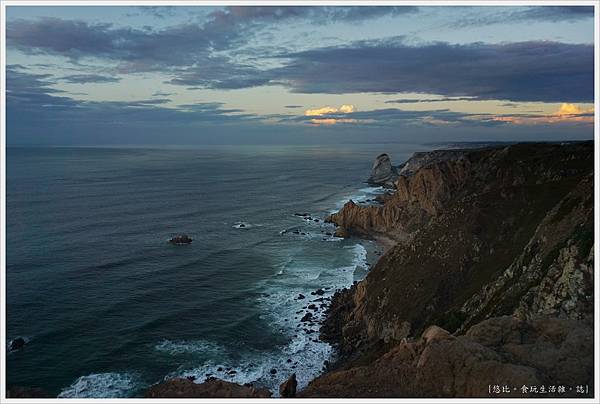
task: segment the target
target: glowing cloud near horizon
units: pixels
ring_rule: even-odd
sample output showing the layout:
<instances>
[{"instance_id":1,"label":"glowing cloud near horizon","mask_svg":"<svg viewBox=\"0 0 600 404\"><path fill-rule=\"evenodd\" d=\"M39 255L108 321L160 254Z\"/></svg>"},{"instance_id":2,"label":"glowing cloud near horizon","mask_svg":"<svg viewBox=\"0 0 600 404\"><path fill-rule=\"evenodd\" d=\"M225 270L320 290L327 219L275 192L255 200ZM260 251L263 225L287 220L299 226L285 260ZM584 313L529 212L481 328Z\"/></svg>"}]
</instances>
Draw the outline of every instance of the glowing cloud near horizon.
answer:
<instances>
[{"instance_id":1,"label":"glowing cloud near horizon","mask_svg":"<svg viewBox=\"0 0 600 404\"><path fill-rule=\"evenodd\" d=\"M555 113L543 116L533 116L529 117L525 116L497 116L492 120L506 122L521 125L550 124L557 123L573 122L594 123L594 107L584 109L575 104L569 103L562 103L559 109Z\"/></svg>"},{"instance_id":2,"label":"glowing cloud near horizon","mask_svg":"<svg viewBox=\"0 0 600 404\"><path fill-rule=\"evenodd\" d=\"M330 114L334 114L338 113L346 114L354 112L356 110L354 105L348 104L344 104L338 108L330 106L325 106L320 108L314 109L309 109L305 111L304 115L307 116L316 116L316 117Z\"/></svg>"},{"instance_id":3,"label":"glowing cloud near horizon","mask_svg":"<svg viewBox=\"0 0 600 404\"><path fill-rule=\"evenodd\" d=\"M351 104L343 104L338 108L330 106L325 106L320 108L314 109L309 109L305 111L304 115L310 117L316 117L310 121L312 124L319 125L333 125L337 123L354 123L357 121L355 119L347 118L339 118L331 117L319 118L332 114L349 114L355 112L355 107Z\"/></svg>"}]
</instances>

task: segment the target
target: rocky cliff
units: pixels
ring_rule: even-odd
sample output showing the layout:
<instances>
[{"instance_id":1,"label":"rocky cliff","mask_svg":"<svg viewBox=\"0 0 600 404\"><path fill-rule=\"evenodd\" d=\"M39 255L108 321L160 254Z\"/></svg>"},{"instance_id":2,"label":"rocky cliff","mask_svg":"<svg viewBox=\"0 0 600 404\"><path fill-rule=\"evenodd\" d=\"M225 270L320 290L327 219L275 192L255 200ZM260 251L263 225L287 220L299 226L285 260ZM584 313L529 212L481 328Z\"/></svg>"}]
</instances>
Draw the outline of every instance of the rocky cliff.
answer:
<instances>
[{"instance_id":1,"label":"rocky cliff","mask_svg":"<svg viewBox=\"0 0 600 404\"><path fill-rule=\"evenodd\" d=\"M367 181L370 184L375 185L379 185L384 186L390 188L394 188L394 181L398 178L398 173L396 168L392 166L391 161L389 155L384 153L377 156L373 165L371 175Z\"/></svg>"},{"instance_id":2,"label":"rocky cliff","mask_svg":"<svg viewBox=\"0 0 600 404\"><path fill-rule=\"evenodd\" d=\"M547 390L541 397L574 397L591 396L593 389L587 394L576 393L577 386L593 387L593 367L594 341L592 328L578 321L546 317L537 317L526 322L509 316L491 318L470 328L464 335L453 335L438 326L428 327L418 339L401 341L379 356L348 367L331 371L316 379L301 393L302 397L493 397L520 397L527 396L540 397L540 393L523 392L523 385L529 390L533 386ZM565 386L565 392L557 393L560 385Z\"/></svg>"},{"instance_id":3,"label":"rocky cliff","mask_svg":"<svg viewBox=\"0 0 600 404\"><path fill-rule=\"evenodd\" d=\"M473 150L449 150L415 155L398 170L394 193L383 198L381 206L361 206L350 202L329 219L347 234L368 237L386 236L398 243L384 255L362 282L336 295L322 329L322 337L338 346L341 357L336 370L314 381L304 394L326 396L335 389L362 385L346 394L386 396L418 395L419 389L435 396L487 396L487 384L475 386L466 381L468 374L489 375L489 383L495 376L489 367L492 360L510 383L550 382L554 377L564 381L568 374L548 370L549 364L523 358L529 348L551 355L551 346L529 346L531 338L550 339L562 355L569 350L580 368L579 383L592 383L593 355L586 362L575 348L594 351L590 337L593 313L593 233L594 229L593 142L563 144L522 144ZM492 336L515 329L525 332L519 343L528 347L506 346L504 342L490 346L473 336L483 329ZM431 346L423 341L423 334L434 324L455 335ZM426 366L425 352L440 344L446 344L439 368ZM541 324L547 321L556 329L578 329L582 332L546 335ZM424 382L427 378L450 377L447 387L433 387ZM361 379L375 383L371 389ZM391 379L402 386L388 386ZM467 361L464 355L476 355ZM397 373L385 370L391 366Z\"/></svg>"}]
</instances>

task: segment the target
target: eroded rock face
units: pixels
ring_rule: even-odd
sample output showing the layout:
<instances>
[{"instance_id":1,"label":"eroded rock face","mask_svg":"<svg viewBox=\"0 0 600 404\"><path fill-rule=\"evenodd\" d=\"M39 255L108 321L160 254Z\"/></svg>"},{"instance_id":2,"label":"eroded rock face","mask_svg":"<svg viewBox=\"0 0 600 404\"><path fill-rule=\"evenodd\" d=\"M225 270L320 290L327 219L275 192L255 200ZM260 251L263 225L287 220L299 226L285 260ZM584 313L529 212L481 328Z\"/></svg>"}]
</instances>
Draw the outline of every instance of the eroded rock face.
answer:
<instances>
[{"instance_id":1,"label":"eroded rock face","mask_svg":"<svg viewBox=\"0 0 600 404\"><path fill-rule=\"evenodd\" d=\"M384 198L382 207L362 207L350 202L330 219L349 233L370 236L384 235L397 241L358 284L335 295L321 330L321 337L337 346L341 359L333 368L348 368L349 375L338 374L339 393L351 396L355 390L344 393L342 386L351 390L355 376L367 377L374 385L359 387L360 394L388 396L417 394L422 385L397 389L377 380L392 377L385 369L368 365L398 343L403 356L417 355L421 366L401 364L398 375L427 385L439 376L429 353L418 350L418 346L402 343L423 333L423 340L437 339L445 333L427 327L437 325L455 335L445 348L451 354L433 351L453 367L471 361L465 351L489 361L468 366L464 378L456 374L422 396L478 395L482 390L465 377L470 372L491 378L498 366L498 375L515 376L532 382L548 380L548 374L557 375L554 365L540 362L544 352L556 363L567 359L563 352L572 352L575 358L573 365L583 373L574 372L581 378L590 373L589 363L580 362L582 354L571 347L579 346L583 352L593 346L581 326L589 323L593 313L593 257L594 231L593 142L568 144L527 144L439 154L434 158L419 157L418 161L401 168L395 193ZM542 323L535 323L540 316L558 319L568 326L580 331L568 335L543 329ZM492 335L504 335L502 347L493 346L465 333L478 324ZM560 354L542 340L547 337L561 342ZM524 357L527 350L538 350L540 356L532 359ZM514 336L501 334L510 329ZM485 319L502 318L494 323ZM504 346L508 340L517 345Z\"/></svg>"},{"instance_id":2,"label":"eroded rock face","mask_svg":"<svg viewBox=\"0 0 600 404\"><path fill-rule=\"evenodd\" d=\"M365 237L383 235L399 241L404 240L412 233L427 223L430 218L440 213L446 201L450 199L456 189L460 188L471 173L471 164L468 153L462 150L432 152L437 158L426 158L428 154L418 153L404 164L400 175L395 174L388 176L394 185L389 188L395 188L396 192L380 199L384 206L360 206L349 200L339 212L329 216L326 220L339 226L345 234L352 234ZM375 166L379 166L390 159L386 154L379 156L375 162ZM382 161L380 156L385 156Z\"/></svg>"},{"instance_id":3,"label":"eroded rock face","mask_svg":"<svg viewBox=\"0 0 600 404\"><path fill-rule=\"evenodd\" d=\"M292 398L296 396L296 391L297 385L296 374L294 373L284 382L280 385L279 390L280 396L283 398Z\"/></svg>"},{"instance_id":4,"label":"eroded rock face","mask_svg":"<svg viewBox=\"0 0 600 404\"><path fill-rule=\"evenodd\" d=\"M514 314L524 319L541 314L581 319L591 315L593 282L593 146L592 142L566 145L546 144L529 144L468 151L454 152L455 159L445 157L420 167L408 177L399 177L397 191L386 200L383 207L362 207L350 202L330 219L352 234L383 234L398 241L371 270L365 279L346 293L335 298L331 314L324 323L324 329L339 346L341 351L355 356L371 350L371 346L380 342L389 343L422 332L428 325L437 324L453 332L463 332L472 325L490 317Z\"/></svg>"},{"instance_id":5,"label":"eroded rock face","mask_svg":"<svg viewBox=\"0 0 600 404\"><path fill-rule=\"evenodd\" d=\"M392 166L390 158L387 154L383 153L378 156L375 160L372 168L371 175L367 181L370 184L375 185L379 185L384 186L389 188L393 188L394 182L398 176L396 168Z\"/></svg>"},{"instance_id":6,"label":"eroded rock face","mask_svg":"<svg viewBox=\"0 0 600 404\"><path fill-rule=\"evenodd\" d=\"M594 220L593 199L593 174L582 178L577 185L552 208L535 229L533 236L515 260L493 281L486 284L466 302L460 310L461 316L465 319L461 328L464 330L469 324L487 317L510 313L524 319L542 315L548 315L576 319L582 319L593 316L593 224Z\"/></svg>"},{"instance_id":7,"label":"eroded rock face","mask_svg":"<svg viewBox=\"0 0 600 404\"><path fill-rule=\"evenodd\" d=\"M428 327L416 341L403 341L372 362L330 372L314 380L302 393L302 397L490 397L489 385L505 385L517 387L524 385L556 384L558 379L566 385L593 384L593 328L588 324L572 320L540 317L527 321L508 316L489 319L474 326L464 336L454 336L437 326ZM524 397L520 390L502 396Z\"/></svg>"},{"instance_id":8,"label":"eroded rock face","mask_svg":"<svg viewBox=\"0 0 600 404\"><path fill-rule=\"evenodd\" d=\"M252 386L242 385L217 379L212 379L200 384L195 383L190 380L182 378L174 378L154 385L148 389L145 395L146 398L268 398L272 394L266 389L258 389Z\"/></svg>"}]
</instances>

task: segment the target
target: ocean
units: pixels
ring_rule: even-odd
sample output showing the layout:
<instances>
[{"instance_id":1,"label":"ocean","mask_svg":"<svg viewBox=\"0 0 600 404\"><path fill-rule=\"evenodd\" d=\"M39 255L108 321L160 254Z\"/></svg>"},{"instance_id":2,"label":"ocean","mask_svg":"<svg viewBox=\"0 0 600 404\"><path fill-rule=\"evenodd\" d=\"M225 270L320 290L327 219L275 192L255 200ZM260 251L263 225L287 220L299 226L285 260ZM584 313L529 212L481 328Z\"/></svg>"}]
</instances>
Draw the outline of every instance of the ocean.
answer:
<instances>
[{"instance_id":1,"label":"ocean","mask_svg":"<svg viewBox=\"0 0 600 404\"><path fill-rule=\"evenodd\" d=\"M324 217L340 208L346 200L365 201L384 190L364 184L376 155L386 151L397 165L428 146L402 144L283 146L144 147L8 147L7 152L6 248L7 310L7 342L21 336L27 341L23 349L7 353L7 384L41 388L59 397L139 397L149 385L173 376L190 376L200 383L208 376L270 388L276 396L279 384L296 372L300 389L323 370L324 361L332 359L333 348L318 339L318 326L299 321L309 311L319 320L334 291L364 278L380 247L369 241L334 238L332 225L323 223ZM167 241L177 233L186 233L194 239L190 245L173 246ZM317 310L308 309L308 304L316 304ZM309 213L310 219L295 214ZM313 294L322 288L323 296Z\"/></svg>"}]
</instances>

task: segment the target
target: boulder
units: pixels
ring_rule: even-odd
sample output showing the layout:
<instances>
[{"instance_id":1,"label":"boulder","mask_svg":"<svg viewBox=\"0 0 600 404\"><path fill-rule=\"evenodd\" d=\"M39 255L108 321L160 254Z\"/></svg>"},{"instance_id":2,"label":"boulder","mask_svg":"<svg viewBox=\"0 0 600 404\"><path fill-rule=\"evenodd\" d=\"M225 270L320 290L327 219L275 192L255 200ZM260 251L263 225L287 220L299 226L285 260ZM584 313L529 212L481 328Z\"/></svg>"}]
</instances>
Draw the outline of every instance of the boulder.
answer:
<instances>
[{"instance_id":1,"label":"boulder","mask_svg":"<svg viewBox=\"0 0 600 404\"><path fill-rule=\"evenodd\" d=\"M490 385L504 385L516 387L548 385L561 383L568 386L593 385L594 355L593 326L582 321L549 317L537 317L526 321L510 316L489 318L473 326L463 335L454 336L438 326L430 326L416 340L405 340L393 346L389 351L372 361L366 361L357 366L342 367L328 372L314 380L300 393L302 397L429 397L490 397ZM520 389L507 392L501 397L540 397L534 393L523 394ZM546 397L578 397L576 391L567 391L563 396L546 394ZM589 397L580 393L579 397Z\"/></svg>"},{"instance_id":2,"label":"boulder","mask_svg":"<svg viewBox=\"0 0 600 404\"><path fill-rule=\"evenodd\" d=\"M10 344L10 350L13 351L23 348L26 342L23 337L18 337L14 339L13 339Z\"/></svg>"},{"instance_id":3,"label":"boulder","mask_svg":"<svg viewBox=\"0 0 600 404\"><path fill-rule=\"evenodd\" d=\"M283 398L291 398L295 397L296 393L297 384L296 375L294 372L287 380L280 385L279 390L280 396Z\"/></svg>"},{"instance_id":4,"label":"boulder","mask_svg":"<svg viewBox=\"0 0 600 404\"><path fill-rule=\"evenodd\" d=\"M313 316L312 315L309 311L308 313L307 313L302 317L301 322L307 322L311 321Z\"/></svg>"}]
</instances>

